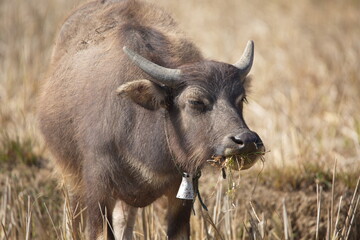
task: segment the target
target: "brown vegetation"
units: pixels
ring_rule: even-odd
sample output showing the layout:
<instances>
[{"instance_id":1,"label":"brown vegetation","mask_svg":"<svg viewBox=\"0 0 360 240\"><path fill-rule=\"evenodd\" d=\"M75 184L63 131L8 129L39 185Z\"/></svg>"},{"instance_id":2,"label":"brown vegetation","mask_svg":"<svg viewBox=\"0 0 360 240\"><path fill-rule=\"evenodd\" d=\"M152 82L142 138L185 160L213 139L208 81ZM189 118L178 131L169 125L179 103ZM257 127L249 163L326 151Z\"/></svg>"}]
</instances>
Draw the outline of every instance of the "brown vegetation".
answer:
<instances>
[{"instance_id":1,"label":"brown vegetation","mask_svg":"<svg viewBox=\"0 0 360 240\"><path fill-rule=\"evenodd\" d=\"M249 125L259 133L270 152L266 154L264 168L261 163L249 170L234 175L234 182L238 182L236 191L228 191L228 182L220 179L220 172L210 168L205 170L200 181L202 196L209 209L209 217L196 205L196 216L192 218L192 239L209 239L222 237L226 239L274 239L314 239L317 234L319 239L337 239L335 230L351 225L345 219L350 206L355 206L359 196L351 203L360 169L360 112L357 104L360 100L359 64L360 60L360 2L355 0L335 1L303 1L294 3L290 1L237 1L233 0L219 1L172 1L160 0L155 3L164 7L171 13L188 35L208 57L227 62L235 62L242 52L242 48L249 38L255 41L255 59L252 71L253 84L245 114ZM41 0L37 1L14 0L0 1L0 224L0 239L64 239L66 226L62 216L67 213L63 206L63 201L66 197L50 177L51 162L37 130L35 118L35 99L47 68L55 36L64 18L80 1ZM139 214L136 225L136 239L164 239L163 218L163 200L154 205L146 208ZM359 239L359 216L353 220L353 230L348 239ZM210 216L219 231L218 235L207 220ZM333 185L333 170L337 160L337 174ZM336 217L340 198L341 202L339 218ZM317 224L318 209L320 209L319 220Z\"/></svg>"}]
</instances>

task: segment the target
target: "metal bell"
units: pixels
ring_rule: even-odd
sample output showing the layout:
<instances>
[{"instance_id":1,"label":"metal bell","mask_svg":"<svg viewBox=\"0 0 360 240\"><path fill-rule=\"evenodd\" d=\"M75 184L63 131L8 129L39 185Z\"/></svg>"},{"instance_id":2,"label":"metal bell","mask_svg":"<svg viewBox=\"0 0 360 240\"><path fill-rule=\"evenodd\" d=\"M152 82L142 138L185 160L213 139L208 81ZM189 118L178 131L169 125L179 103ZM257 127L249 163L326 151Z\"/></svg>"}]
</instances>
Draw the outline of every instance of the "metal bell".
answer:
<instances>
[{"instance_id":1,"label":"metal bell","mask_svg":"<svg viewBox=\"0 0 360 240\"><path fill-rule=\"evenodd\" d=\"M190 200L194 200L194 195L193 178L189 173L183 173L182 181L181 183L177 194L176 197L180 199Z\"/></svg>"}]
</instances>

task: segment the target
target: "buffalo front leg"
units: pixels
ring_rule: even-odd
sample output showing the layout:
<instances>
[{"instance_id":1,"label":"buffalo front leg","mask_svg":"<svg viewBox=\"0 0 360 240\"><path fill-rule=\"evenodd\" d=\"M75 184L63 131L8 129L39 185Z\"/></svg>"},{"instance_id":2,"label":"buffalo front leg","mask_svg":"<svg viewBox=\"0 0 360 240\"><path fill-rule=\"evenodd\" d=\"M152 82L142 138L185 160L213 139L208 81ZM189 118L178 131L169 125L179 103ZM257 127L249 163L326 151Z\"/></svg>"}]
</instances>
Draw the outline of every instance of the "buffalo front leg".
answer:
<instances>
[{"instance_id":1,"label":"buffalo front leg","mask_svg":"<svg viewBox=\"0 0 360 240\"><path fill-rule=\"evenodd\" d=\"M131 206L120 200L118 200L115 205L113 210L112 217L112 221L113 229L115 237L116 240L131 240L132 238L135 221L136 218L137 208Z\"/></svg>"},{"instance_id":2,"label":"buffalo front leg","mask_svg":"<svg viewBox=\"0 0 360 240\"><path fill-rule=\"evenodd\" d=\"M87 239L92 240L110 240L114 239L111 229L111 221L112 217L111 214L112 210L110 206L103 201L99 200L97 201L92 199L87 202Z\"/></svg>"},{"instance_id":3,"label":"buffalo front leg","mask_svg":"<svg viewBox=\"0 0 360 240\"><path fill-rule=\"evenodd\" d=\"M106 158L102 158L100 156L94 159L98 161L92 161L91 163L84 166L83 174L84 178L85 185L84 198L84 202L86 207L87 215L87 224L86 228L87 232L87 240L110 240L114 239L111 227L112 215L113 210L115 203L112 196L111 187L111 181L108 174L105 169L101 167L101 164L105 162L106 164Z\"/></svg>"},{"instance_id":4,"label":"buffalo front leg","mask_svg":"<svg viewBox=\"0 0 360 240\"><path fill-rule=\"evenodd\" d=\"M168 203L167 224L168 224L167 235L169 240L186 240L190 238L190 217L193 204L192 200L182 200L176 198L176 191L173 191L172 194L167 195L168 199Z\"/></svg>"}]
</instances>

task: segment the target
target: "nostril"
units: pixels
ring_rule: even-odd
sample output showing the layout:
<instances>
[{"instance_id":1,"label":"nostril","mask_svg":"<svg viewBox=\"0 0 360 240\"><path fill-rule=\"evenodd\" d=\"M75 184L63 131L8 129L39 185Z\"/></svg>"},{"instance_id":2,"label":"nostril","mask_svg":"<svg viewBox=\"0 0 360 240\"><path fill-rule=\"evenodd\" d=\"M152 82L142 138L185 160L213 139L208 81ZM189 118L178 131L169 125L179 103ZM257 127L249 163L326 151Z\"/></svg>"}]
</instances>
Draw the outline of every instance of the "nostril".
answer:
<instances>
[{"instance_id":1,"label":"nostril","mask_svg":"<svg viewBox=\"0 0 360 240\"><path fill-rule=\"evenodd\" d=\"M256 149L263 149L261 150L265 151L265 147L262 141L258 141L260 142L254 142Z\"/></svg>"},{"instance_id":2,"label":"nostril","mask_svg":"<svg viewBox=\"0 0 360 240\"><path fill-rule=\"evenodd\" d=\"M240 145L243 146L244 145L244 141L238 136L232 136L231 138L234 143L235 141L235 143Z\"/></svg>"}]
</instances>

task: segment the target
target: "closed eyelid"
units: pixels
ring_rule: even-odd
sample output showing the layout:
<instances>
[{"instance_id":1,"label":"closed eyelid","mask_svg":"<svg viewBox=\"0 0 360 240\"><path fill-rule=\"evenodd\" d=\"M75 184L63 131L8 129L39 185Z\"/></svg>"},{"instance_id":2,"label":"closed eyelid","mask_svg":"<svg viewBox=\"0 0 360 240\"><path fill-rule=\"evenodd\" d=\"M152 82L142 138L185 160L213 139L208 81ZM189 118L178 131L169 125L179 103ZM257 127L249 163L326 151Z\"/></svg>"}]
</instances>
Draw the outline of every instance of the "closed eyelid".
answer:
<instances>
[{"instance_id":1,"label":"closed eyelid","mask_svg":"<svg viewBox=\"0 0 360 240\"><path fill-rule=\"evenodd\" d=\"M203 104L210 104L211 102L209 98L209 97L204 94L204 91L196 89L190 89L186 94L186 99L190 99L196 101L201 101L205 103Z\"/></svg>"},{"instance_id":2,"label":"closed eyelid","mask_svg":"<svg viewBox=\"0 0 360 240\"><path fill-rule=\"evenodd\" d=\"M211 104L211 100L210 102L207 98L197 96L193 98L193 97L186 98L189 100L187 101L201 102L205 105L209 105Z\"/></svg>"},{"instance_id":3,"label":"closed eyelid","mask_svg":"<svg viewBox=\"0 0 360 240\"><path fill-rule=\"evenodd\" d=\"M244 100L242 99L246 99L246 94L244 93L240 95L236 98L235 104L236 103L237 104L241 102L242 101Z\"/></svg>"}]
</instances>

